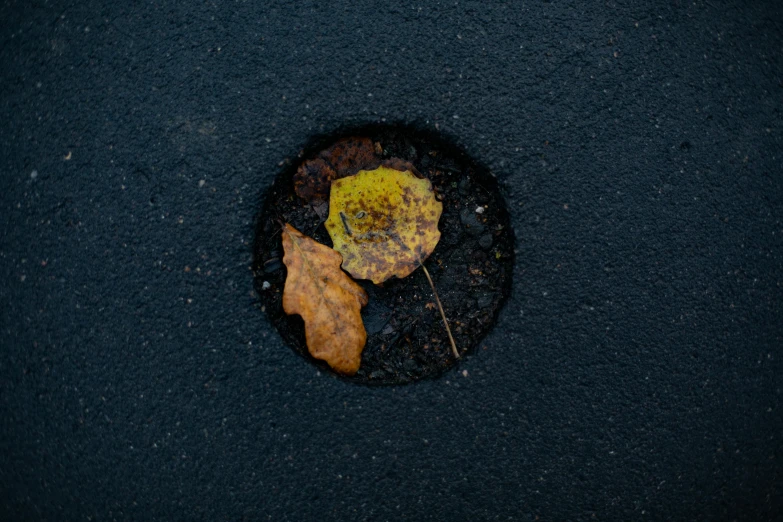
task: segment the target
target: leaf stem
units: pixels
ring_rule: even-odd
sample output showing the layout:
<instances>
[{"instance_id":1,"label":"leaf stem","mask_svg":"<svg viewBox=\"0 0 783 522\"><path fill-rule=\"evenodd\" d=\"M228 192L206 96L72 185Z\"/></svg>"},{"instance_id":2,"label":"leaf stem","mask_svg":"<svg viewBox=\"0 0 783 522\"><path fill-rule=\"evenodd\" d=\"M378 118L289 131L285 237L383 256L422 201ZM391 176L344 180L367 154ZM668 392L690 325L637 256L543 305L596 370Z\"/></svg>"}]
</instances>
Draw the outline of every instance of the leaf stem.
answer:
<instances>
[{"instance_id":1,"label":"leaf stem","mask_svg":"<svg viewBox=\"0 0 783 522\"><path fill-rule=\"evenodd\" d=\"M433 294L437 303L444 324L451 344L451 348L454 355L457 359L460 359L460 356L455 344L448 322L436 289L432 279L424 264L420 260L420 265L424 272L433 291Z\"/></svg>"}]
</instances>

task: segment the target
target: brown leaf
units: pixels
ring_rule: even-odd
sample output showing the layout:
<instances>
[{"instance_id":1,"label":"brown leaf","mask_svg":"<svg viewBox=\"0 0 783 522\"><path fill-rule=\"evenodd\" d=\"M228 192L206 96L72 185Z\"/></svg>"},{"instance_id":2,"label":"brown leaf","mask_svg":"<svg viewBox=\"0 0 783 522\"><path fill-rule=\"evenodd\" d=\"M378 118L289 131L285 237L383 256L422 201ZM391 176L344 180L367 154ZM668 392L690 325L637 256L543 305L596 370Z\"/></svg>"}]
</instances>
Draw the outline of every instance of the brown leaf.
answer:
<instances>
[{"instance_id":1,"label":"brown leaf","mask_svg":"<svg viewBox=\"0 0 783 522\"><path fill-rule=\"evenodd\" d=\"M300 166L293 178L295 191L298 196L308 203L316 203L322 201L328 201L331 184L333 180L356 174L358 171L374 169L380 165L380 160L376 155L374 143L368 138L364 137L350 137L338 141L334 144L320 153L318 158L307 161Z\"/></svg>"},{"instance_id":2,"label":"brown leaf","mask_svg":"<svg viewBox=\"0 0 783 522\"><path fill-rule=\"evenodd\" d=\"M421 175L412 163L406 160L399 158L394 157L384 160L381 164L382 166L396 170L401 171L410 171L419 178L425 177Z\"/></svg>"},{"instance_id":3,"label":"brown leaf","mask_svg":"<svg viewBox=\"0 0 783 522\"><path fill-rule=\"evenodd\" d=\"M354 174L361 170L370 170L376 168L380 163L380 159L376 156L373 141L366 137L350 137L338 141L333 145L319 154L320 157L328 161L334 168L337 173L337 179Z\"/></svg>"},{"instance_id":4,"label":"brown leaf","mask_svg":"<svg viewBox=\"0 0 783 522\"><path fill-rule=\"evenodd\" d=\"M301 198L307 202L314 202L327 201L332 180L336 178L336 171L323 159L318 158L316 159L307 161L299 167L293 178L295 192Z\"/></svg>"},{"instance_id":5,"label":"brown leaf","mask_svg":"<svg viewBox=\"0 0 783 522\"><path fill-rule=\"evenodd\" d=\"M342 255L302 234L289 224L285 224L282 235L284 254L283 260L288 270L283 296L283 308L287 314L298 314L304 319L307 347L312 356L325 361L337 372L352 376L360 366L361 356L366 340L366 333L359 310L369 301L366 292L340 269Z\"/></svg>"}]
</instances>

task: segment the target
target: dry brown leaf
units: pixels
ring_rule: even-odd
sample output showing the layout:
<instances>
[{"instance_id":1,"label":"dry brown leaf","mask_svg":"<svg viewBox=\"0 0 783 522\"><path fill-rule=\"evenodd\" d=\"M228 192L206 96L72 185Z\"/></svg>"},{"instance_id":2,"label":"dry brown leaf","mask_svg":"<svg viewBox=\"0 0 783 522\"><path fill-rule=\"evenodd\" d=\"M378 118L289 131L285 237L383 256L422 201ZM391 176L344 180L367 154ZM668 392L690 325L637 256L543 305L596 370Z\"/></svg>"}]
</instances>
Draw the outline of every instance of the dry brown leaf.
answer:
<instances>
[{"instance_id":1,"label":"dry brown leaf","mask_svg":"<svg viewBox=\"0 0 783 522\"><path fill-rule=\"evenodd\" d=\"M409 171L413 173L416 177L420 178L424 178L412 163L406 160L399 158L393 157L384 160L381 162L381 166L400 171ZM368 168L363 170L369 170Z\"/></svg>"},{"instance_id":2,"label":"dry brown leaf","mask_svg":"<svg viewBox=\"0 0 783 522\"><path fill-rule=\"evenodd\" d=\"M380 159L376 156L374 144L368 137L348 137L340 140L319 154L319 156L329 162L337 172L337 178L341 178L347 176L355 174L360 170L367 170L375 168L380 164Z\"/></svg>"},{"instance_id":3,"label":"dry brown leaf","mask_svg":"<svg viewBox=\"0 0 783 522\"><path fill-rule=\"evenodd\" d=\"M293 176L295 193L306 202L315 204L321 201L328 201L331 184L333 180L356 174L360 170L367 170L376 168L380 163L380 158L376 155L375 146L369 138L363 137L348 137L340 140L321 152L317 158L304 162Z\"/></svg>"},{"instance_id":4,"label":"dry brown leaf","mask_svg":"<svg viewBox=\"0 0 783 522\"><path fill-rule=\"evenodd\" d=\"M293 176L294 188L297 195L307 202L313 202L315 203L328 200L328 196L331 183L336 176L336 172L324 159L316 158L317 159L307 161L301 165Z\"/></svg>"},{"instance_id":5,"label":"dry brown leaf","mask_svg":"<svg viewBox=\"0 0 783 522\"><path fill-rule=\"evenodd\" d=\"M282 235L284 254L283 261L288 271L283 294L283 308L287 314L298 314L304 319L307 348L313 357L326 361L335 371L347 375L354 375L360 366L361 354L366 342L366 333L360 313L361 307L367 304L368 297L365 291L340 269L342 255L302 234L289 224L285 224Z\"/></svg>"}]
</instances>

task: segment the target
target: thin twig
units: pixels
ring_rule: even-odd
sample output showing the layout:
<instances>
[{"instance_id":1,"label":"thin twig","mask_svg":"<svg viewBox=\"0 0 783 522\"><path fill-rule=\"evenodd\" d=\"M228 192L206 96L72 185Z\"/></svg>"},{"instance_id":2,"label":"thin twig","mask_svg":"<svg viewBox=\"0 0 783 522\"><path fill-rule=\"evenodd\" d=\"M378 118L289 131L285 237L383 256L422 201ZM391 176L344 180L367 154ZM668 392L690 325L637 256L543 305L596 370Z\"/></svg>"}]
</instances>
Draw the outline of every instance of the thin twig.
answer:
<instances>
[{"instance_id":1,"label":"thin twig","mask_svg":"<svg viewBox=\"0 0 783 522\"><path fill-rule=\"evenodd\" d=\"M447 320L440 300L434 284L430 275L423 263L420 262L420 266L421 266L427 278L432 289L435 298L443 321L451 344L452 352L457 359L461 358L457 349Z\"/></svg>"}]
</instances>

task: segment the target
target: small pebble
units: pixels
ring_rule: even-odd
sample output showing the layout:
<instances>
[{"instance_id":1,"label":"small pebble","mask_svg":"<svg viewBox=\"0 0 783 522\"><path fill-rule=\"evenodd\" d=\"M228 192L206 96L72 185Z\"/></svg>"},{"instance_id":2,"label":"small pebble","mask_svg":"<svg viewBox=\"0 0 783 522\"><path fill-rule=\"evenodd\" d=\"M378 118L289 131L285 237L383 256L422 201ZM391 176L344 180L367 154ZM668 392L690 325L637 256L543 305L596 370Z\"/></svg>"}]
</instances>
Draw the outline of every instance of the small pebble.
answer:
<instances>
[{"instance_id":1,"label":"small pebble","mask_svg":"<svg viewBox=\"0 0 783 522\"><path fill-rule=\"evenodd\" d=\"M370 299L369 305L364 308L362 315L365 328L368 335L373 335L380 332L384 329L390 319L392 310L382 304L371 298Z\"/></svg>"},{"instance_id":2,"label":"small pebble","mask_svg":"<svg viewBox=\"0 0 783 522\"><path fill-rule=\"evenodd\" d=\"M467 378L468 376L469 375L467 370L463 370L462 373L463 377Z\"/></svg>"},{"instance_id":3,"label":"small pebble","mask_svg":"<svg viewBox=\"0 0 783 522\"><path fill-rule=\"evenodd\" d=\"M37 170L33 170L30 174L30 178L33 180L35 180L38 176L38 172Z\"/></svg>"},{"instance_id":4,"label":"small pebble","mask_svg":"<svg viewBox=\"0 0 783 522\"><path fill-rule=\"evenodd\" d=\"M262 285L262 289L265 290L269 289L271 286L271 284L267 281L263 281Z\"/></svg>"},{"instance_id":5,"label":"small pebble","mask_svg":"<svg viewBox=\"0 0 783 522\"><path fill-rule=\"evenodd\" d=\"M468 234L477 237L483 234L485 230L485 226L479 222L475 214L470 212L467 208L460 211L460 220L462 224L466 227Z\"/></svg>"},{"instance_id":6,"label":"small pebble","mask_svg":"<svg viewBox=\"0 0 783 522\"><path fill-rule=\"evenodd\" d=\"M479 243L480 247L486 250L490 249L492 247L493 241L493 236L490 234L484 234L486 235L482 235L479 239Z\"/></svg>"},{"instance_id":7,"label":"small pebble","mask_svg":"<svg viewBox=\"0 0 783 522\"><path fill-rule=\"evenodd\" d=\"M486 209L482 206L478 206L475 210L476 213L479 214L483 214L485 210Z\"/></svg>"},{"instance_id":8,"label":"small pebble","mask_svg":"<svg viewBox=\"0 0 783 522\"><path fill-rule=\"evenodd\" d=\"M419 366L415 360L411 359L406 359L406 360L403 364L404 371L411 372L418 370Z\"/></svg>"}]
</instances>

